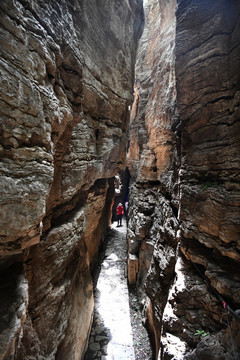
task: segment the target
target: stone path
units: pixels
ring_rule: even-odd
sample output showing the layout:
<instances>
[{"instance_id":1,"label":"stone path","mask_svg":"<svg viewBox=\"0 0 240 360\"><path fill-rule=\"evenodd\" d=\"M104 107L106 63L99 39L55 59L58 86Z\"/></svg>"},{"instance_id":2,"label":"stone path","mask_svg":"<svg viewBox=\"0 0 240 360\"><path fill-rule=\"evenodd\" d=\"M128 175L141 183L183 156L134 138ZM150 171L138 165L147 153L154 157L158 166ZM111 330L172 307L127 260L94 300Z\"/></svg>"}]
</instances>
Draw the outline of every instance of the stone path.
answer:
<instances>
[{"instance_id":1,"label":"stone path","mask_svg":"<svg viewBox=\"0 0 240 360\"><path fill-rule=\"evenodd\" d=\"M89 346L84 360L135 360L131 326L129 306L129 299L127 281L125 276L126 270L127 247L126 242L126 224L124 222L122 227L117 227L115 222L112 227L109 237L104 259L102 264L95 291L95 310L92 330L91 332Z\"/></svg>"}]
</instances>

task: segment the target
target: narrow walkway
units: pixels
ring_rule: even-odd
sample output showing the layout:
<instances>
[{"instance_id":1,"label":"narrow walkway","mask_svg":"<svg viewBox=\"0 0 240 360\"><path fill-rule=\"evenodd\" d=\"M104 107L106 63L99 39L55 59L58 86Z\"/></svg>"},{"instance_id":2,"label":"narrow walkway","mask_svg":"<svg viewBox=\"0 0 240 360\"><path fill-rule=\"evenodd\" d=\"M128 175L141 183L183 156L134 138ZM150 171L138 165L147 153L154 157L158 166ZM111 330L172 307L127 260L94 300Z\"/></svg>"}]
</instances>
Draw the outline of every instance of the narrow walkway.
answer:
<instances>
[{"instance_id":1,"label":"narrow walkway","mask_svg":"<svg viewBox=\"0 0 240 360\"><path fill-rule=\"evenodd\" d=\"M90 337L89 347L84 360L135 360L132 333L130 317L128 288L127 283L127 278L125 277L126 269L127 246L126 243L126 224L124 222L122 227L117 227L115 222L112 227L109 237L104 259L102 264L95 291L95 310L92 329Z\"/></svg>"}]
</instances>

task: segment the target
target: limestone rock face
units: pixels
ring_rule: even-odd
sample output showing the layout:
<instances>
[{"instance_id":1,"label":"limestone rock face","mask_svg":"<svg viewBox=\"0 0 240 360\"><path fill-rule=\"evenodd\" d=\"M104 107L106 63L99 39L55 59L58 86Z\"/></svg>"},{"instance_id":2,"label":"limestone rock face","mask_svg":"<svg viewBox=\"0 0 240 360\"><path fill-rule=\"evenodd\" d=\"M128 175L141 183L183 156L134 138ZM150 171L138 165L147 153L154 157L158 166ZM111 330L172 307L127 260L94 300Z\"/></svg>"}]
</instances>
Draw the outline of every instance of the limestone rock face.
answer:
<instances>
[{"instance_id":1,"label":"limestone rock face","mask_svg":"<svg viewBox=\"0 0 240 360\"><path fill-rule=\"evenodd\" d=\"M1 314L0 359L51 359L82 358L91 322L93 306L91 268L97 255L99 246L109 225L111 204L114 193L113 178L125 165L126 126L129 115L128 107L131 99L137 42L142 30L143 17L141 1L87 1L69 0L53 1L3 0L0 5L0 76L1 80L0 95L0 136L1 140L0 151L0 267L3 280L12 284L1 287L1 293L8 291L12 296L1 296Z\"/></svg>"},{"instance_id":2,"label":"limestone rock face","mask_svg":"<svg viewBox=\"0 0 240 360\"><path fill-rule=\"evenodd\" d=\"M239 293L240 289L239 264L239 236L240 224L239 220L240 208L239 166L240 162L239 141L240 124L239 119L239 101L240 79L239 72L240 60L239 23L240 3L234 0L230 5L227 1L213 1L210 6L204 1L196 7L191 1L188 6L179 0L177 12L176 45L176 73L177 101L181 133L181 165L179 171L179 198L180 246L185 269L189 261L197 265L198 272L205 275L210 286L206 287L201 277L198 285L192 287L193 277L188 278L190 271L185 276L186 290L189 290L184 299L184 303L189 300L180 322L183 326L186 320L186 338L190 349L191 359L199 359L209 356L213 348L218 348L213 358L229 359L233 356L229 330L226 326L226 315L221 302L221 297L235 310L240 309ZM236 353L240 351L238 338L240 329L240 322L236 327L234 317L230 316L234 345ZM198 313L197 322L198 329L204 329L209 336L198 338L192 334L196 331L196 317ZM181 303L182 290L176 293L176 301ZM214 291L218 292L219 296L212 298ZM196 350L191 349L196 346Z\"/></svg>"},{"instance_id":3,"label":"limestone rock face","mask_svg":"<svg viewBox=\"0 0 240 360\"><path fill-rule=\"evenodd\" d=\"M139 48L136 71L135 97L130 118L128 164L132 178L130 196L130 216L128 233L129 251L138 261L138 273L136 278L145 299L146 326L149 330L157 359L233 359L230 329L227 325L227 316L230 324L236 355L240 351L238 338L240 329L239 320L232 315L227 315L222 305L222 299L235 311L240 308L239 299L240 283L239 270L239 232L240 226L239 169L240 161L239 134L240 44L239 1L215 1L169 1L150 1L146 7L146 24Z\"/></svg>"},{"instance_id":4,"label":"limestone rock face","mask_svg":"<svg viewBox=\"0 0 240 360\"><path fill-rule=\"evenodd\" d=\"M138 265L137 284L141 286L146 283L146 291L148 298L144 296L147 316L146 325L149 330L153 346L158 353L161 329L161 317L167 298L171 280L174 276L175 255L177 243L176 238L177 224L176 196L175 198L177 173L176 171L177 141L172 128L174 122L177 115L176 108L175 65L174 57L175 33L175 1L151 1L145 8L146 25L139 46L139 53L137 58L136 73L135 98L132 108L129 131L130 135L130 142L127 160L132 179L130 190L130 205L128 237L130 258L134 254L138 259ZM131 263L129 263L129 272L131 272Z\"/></svg>"}]
</instances>

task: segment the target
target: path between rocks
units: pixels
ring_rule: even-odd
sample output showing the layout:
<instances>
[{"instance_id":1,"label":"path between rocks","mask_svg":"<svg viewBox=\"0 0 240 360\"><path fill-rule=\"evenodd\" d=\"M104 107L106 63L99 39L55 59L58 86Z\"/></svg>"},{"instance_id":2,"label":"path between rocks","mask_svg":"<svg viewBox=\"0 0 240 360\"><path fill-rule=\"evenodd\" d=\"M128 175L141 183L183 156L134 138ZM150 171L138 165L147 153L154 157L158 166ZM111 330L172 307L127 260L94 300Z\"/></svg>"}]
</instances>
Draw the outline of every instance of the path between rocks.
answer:
<instances>
[{"instance_id":1,"label":"path between rocks","mask_svg":"<svg viewBox=\"0 0 240 360\"><path fill-rule=\"evenodd\" d=\"M127 255L126 232L126 225L123 221L123 227L117 227L115 222L108 237L107 247L95 289L95 309L93 322L88 349L84 360L135 360L130 314L129 305L129 298L126 274L126 261Z\"/></svg>"}]
</instances>

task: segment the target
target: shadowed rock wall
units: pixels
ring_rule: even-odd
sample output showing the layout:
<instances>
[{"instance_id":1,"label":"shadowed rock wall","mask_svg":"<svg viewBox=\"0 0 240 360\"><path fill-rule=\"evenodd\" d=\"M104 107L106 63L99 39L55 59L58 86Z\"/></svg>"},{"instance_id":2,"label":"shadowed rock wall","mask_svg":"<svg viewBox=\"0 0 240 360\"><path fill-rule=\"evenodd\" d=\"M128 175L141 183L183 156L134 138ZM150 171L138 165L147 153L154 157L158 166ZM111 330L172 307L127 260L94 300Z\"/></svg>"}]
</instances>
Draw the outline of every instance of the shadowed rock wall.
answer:
<instances>
[{"instance_id":1,"label":"shadowed rock wall","mask_svg":"<svg viewBox=\"0 0 240 360\"><path fill-rule=\"evenodd\" d=\"M130 121L130 143L128 164L132 178L130 193L130 217L128 233L129 249L129 267L130 279L144 285L146 322L155 350L155 359L234 359L230 333L227 323L229 317L236 356L239 357L239 342L240 322L231 315L226 316L221 297L234 311L240 308L239 297L240 283L239 270L239 256L240 204L239 200L240 130L239 112L240 64L240 7L238 1L176 1L153 1L146 6L146 26L141 40L137 63L135 100ZM131 266L132 261L137 266Z\"/></svg>"},{"instance_id":2,"label":"shadowed rock wall","mask_svg":"<svg viewBox=\"0 0 240 360\"><path fill-rule=\"evenodd\" d=\"M135 100L133 104L130 121L130 142L128 154L128 165L131 176L128 238L129 250L129 281L133 283L135 279L140 287L144 284L147 278L145 305L148 313L146 325L150 333L153 346L158 352L161 329L161 318L167 298L171 281L174 276L175 255L177 246L176 233L178 227L176 206L177 186L177 137L171 129L177 115L176 108L175 65L174 53L175 39L175 10L176 2L174 0L166 2L152 1L145 7L146 25L139 46L136 69Z\"/></svg>"},{"instance_id":3,"label":"shadowed rock wall","mask_svg":"<svg viewBox=\"0 0 240 360\"><path fill-rule=\"evenodd\" d=\"M141 33L143 18L141 1L87 1L69 0L53 1L3 0L0 5L0 31L1 53L0 68L1 86L0 93L1 109L0 136L1 140L0 232L1 303L0 318L0 359L69 359L82 358L91 323L93 306L92 285L90 270L110 221L110 209L114 192L113 176L125 166L126 125L129 116L128 107L131 101L136 47Z\"/></svg>"},{"instance_id":4,"label":"shadowed rock wall","mask_svg":"<svg viewBox=\"0 0 240 360\"><path fill-rule=\"evenodd\" d=\"M211 356L215 359L233 359L231 339L223 306L215 291L235 310L240 309L240 283L239 268L240 197L240 140L239 134L240 128L239 114L240 66L240 1L223 1L203 1L186 3L179 1L176 15L177 19L176 38L176 73L177 101L181 133L181 165L179 173L179 192L180 252L179 257L183 265L182 274L184 275L185 289L176 288L174 296L179 308L174 311L177 318L176 325L185 329L182 339L188 344L189 359L200 359ZM239 345L240 321L229 315L236 356L239 357ZM199 275L191 263L197 264L199 273L206 275L207 280L194 277ZM198 330L204 330L211 335L204 337L193 335ZM206 281L211 284L211 291ZM195 346L197 350L191 351Z\"/></svg>"}]
</instances>

